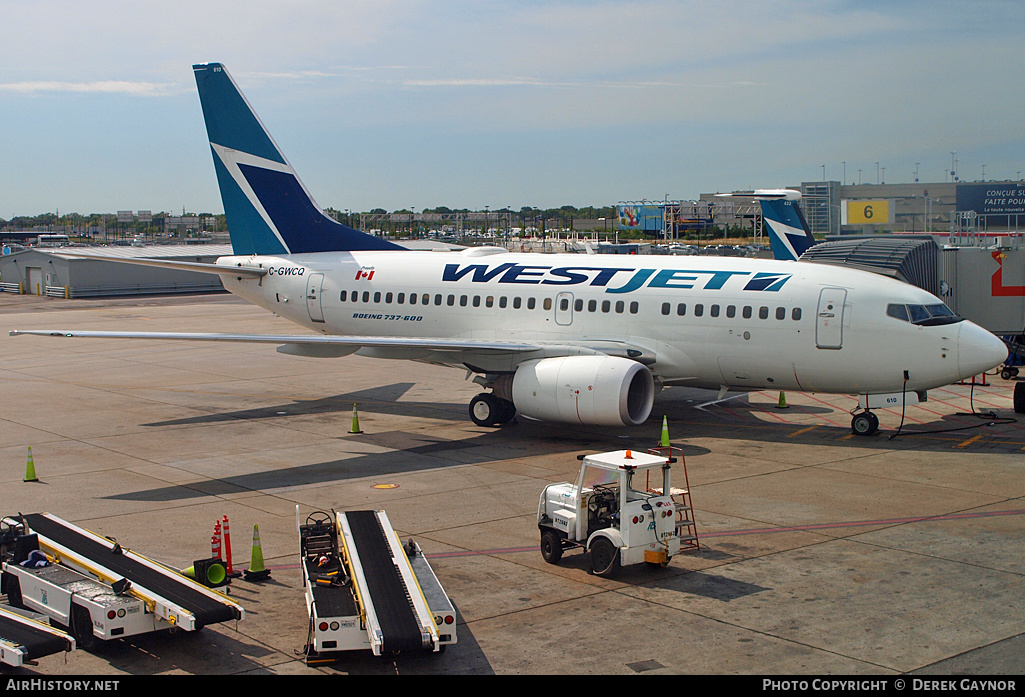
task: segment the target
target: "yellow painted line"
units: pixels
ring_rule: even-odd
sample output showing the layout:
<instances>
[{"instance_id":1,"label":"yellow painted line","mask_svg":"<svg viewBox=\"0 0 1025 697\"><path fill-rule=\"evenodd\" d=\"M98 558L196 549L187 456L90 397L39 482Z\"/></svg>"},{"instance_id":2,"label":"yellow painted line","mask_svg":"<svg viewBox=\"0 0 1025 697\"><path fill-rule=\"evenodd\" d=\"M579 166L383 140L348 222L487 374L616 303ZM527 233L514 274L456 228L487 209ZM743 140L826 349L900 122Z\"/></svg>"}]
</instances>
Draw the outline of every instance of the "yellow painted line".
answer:
<instances>
[{"instance_id":1,"label":"yellow painted line","mask_svg":"<svg viewBox=\"0 0 1025 697\"><path fill-rule=\"evenodd\" d=\"M789 438L795 437L810 431L816 428L818 428L819 424L816 424L797 431L792 433L787 436Z\"/></svg>"},{"instance_id":2,"label":"yellow painted line","mask_svg":"<svg viewBox=\"0 0 1025 697\"><path fill-rule=\"evenodd\" d=\"M975 436L952 447L955 448L964 448L978 440L982 438L984 434L979 434Z\"/></svg>"}]
</instances>

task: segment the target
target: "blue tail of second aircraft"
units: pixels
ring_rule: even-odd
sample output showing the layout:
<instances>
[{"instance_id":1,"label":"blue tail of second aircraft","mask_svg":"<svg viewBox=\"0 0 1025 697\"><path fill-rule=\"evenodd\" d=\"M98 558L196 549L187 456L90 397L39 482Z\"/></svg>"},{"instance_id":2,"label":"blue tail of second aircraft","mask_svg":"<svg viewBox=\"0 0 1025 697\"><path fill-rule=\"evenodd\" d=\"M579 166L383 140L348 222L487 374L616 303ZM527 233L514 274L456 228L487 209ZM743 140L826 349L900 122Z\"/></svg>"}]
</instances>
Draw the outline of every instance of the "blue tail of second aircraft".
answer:
<instances>
[{"instance_id":1,"label":"blue tail of second aircraft","mask_svg":"<svg viewBox=\"0 0 1025 697\"><path fill-rule=\"evenodd\" d=\"M805 250L817 243L796 200L782 198L759 198L764 222L770 236L771 246L774 258L782 260L797 260Z\"/></svg>"},{"instance_id":2,"label":"blue tail of second aircraft","mask_svg":"<svg viewBox=\"0 0 1025 697\"><path fill-rule=\"evenodd\" d=\"M403 249L398 245L339 223L327 216L315 202L224 67L218 63L193 65L234 254L240 255L265 255L336 251Z\"/></svg>"}]
</instances>

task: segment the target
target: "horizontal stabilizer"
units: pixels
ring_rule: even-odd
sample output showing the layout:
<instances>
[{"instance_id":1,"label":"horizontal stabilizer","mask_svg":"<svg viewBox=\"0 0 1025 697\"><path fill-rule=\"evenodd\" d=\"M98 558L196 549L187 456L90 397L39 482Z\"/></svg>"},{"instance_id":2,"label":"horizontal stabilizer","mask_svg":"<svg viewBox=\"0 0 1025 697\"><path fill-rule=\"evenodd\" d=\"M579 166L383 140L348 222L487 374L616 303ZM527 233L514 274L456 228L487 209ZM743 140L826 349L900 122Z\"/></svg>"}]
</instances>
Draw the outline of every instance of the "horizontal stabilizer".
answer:
<instances>
[{"instance_id":1,"label":"horizontal stabilizer","mask_svg":"<svg viewBox=\"0 0 1025 697\"><path fill-rule=\"evenodd\" d=\"M211 263L174 261L170 260L103 257L104 262L121 263L203 273L207 273L230 276L242 276L256 278L264 276L268 273L267 269L251 267L219 265ZM97 259L92 256L73 256L69 258L82 259Z\"/></svg>"}]
</instances>

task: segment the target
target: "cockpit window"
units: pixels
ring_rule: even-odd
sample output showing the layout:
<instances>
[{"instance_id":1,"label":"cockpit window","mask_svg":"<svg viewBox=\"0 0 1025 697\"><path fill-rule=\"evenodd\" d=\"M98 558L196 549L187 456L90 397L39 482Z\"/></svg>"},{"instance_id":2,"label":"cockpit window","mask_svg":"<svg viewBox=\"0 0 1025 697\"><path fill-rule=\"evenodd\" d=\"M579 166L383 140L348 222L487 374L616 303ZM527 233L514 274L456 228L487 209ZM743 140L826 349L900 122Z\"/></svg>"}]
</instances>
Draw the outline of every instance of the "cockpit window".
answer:
<instances>
[{"instance_id":1,"label":"cockpit window","mask_svg":"<svg viewBox=\"0 0 1025 697\"><path fill-rule=\"evenodd\" d=\"M913 324L920 324L928 320L931 316L925 306L919 305L908 305L908 310Z\"/></svg>"},{"instance_id":2,"label":"cockpit window","mask_svg":"<svg viewBox=\"0 0 1025 697\"><path fill-rule=\"evenodd\" d=\"M887 308L887 315L900 320L923 326L931 326L955 323L962 321L962 318L953 313L944 303L929 305L889 304Z\"/></svg>"},{"instance_id":3,"label":"cockpit window","mask_svg":"<svg viewBox=\"0 0 1025 697\"><path fill-rule=\"evenodd\" d=\"M889 304L887 308L887 315L891 317L905 321L910 321L906 305L900 304Z\"/></svg>"}]
</instances>

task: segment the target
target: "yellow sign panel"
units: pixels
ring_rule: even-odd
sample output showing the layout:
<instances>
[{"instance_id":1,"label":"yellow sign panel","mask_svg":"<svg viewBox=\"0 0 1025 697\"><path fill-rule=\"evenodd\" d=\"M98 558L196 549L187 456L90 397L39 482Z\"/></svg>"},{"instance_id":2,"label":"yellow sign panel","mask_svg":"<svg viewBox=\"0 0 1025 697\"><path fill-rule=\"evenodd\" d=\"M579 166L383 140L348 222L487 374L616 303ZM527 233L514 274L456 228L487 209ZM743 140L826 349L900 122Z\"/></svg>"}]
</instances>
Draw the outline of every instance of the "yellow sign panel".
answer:
<instances>
[{"instance_id":1,"label":"yellow sign panel","mask_svg":"<svg viewBox=\"0 0 1025 697\"><path fill-rule=\"evenodd\" d=\"M891 215L891 202L887 200L849 200L847 204L846 224L884 224L892 222Z\"/></svg>"}]
</instances>

